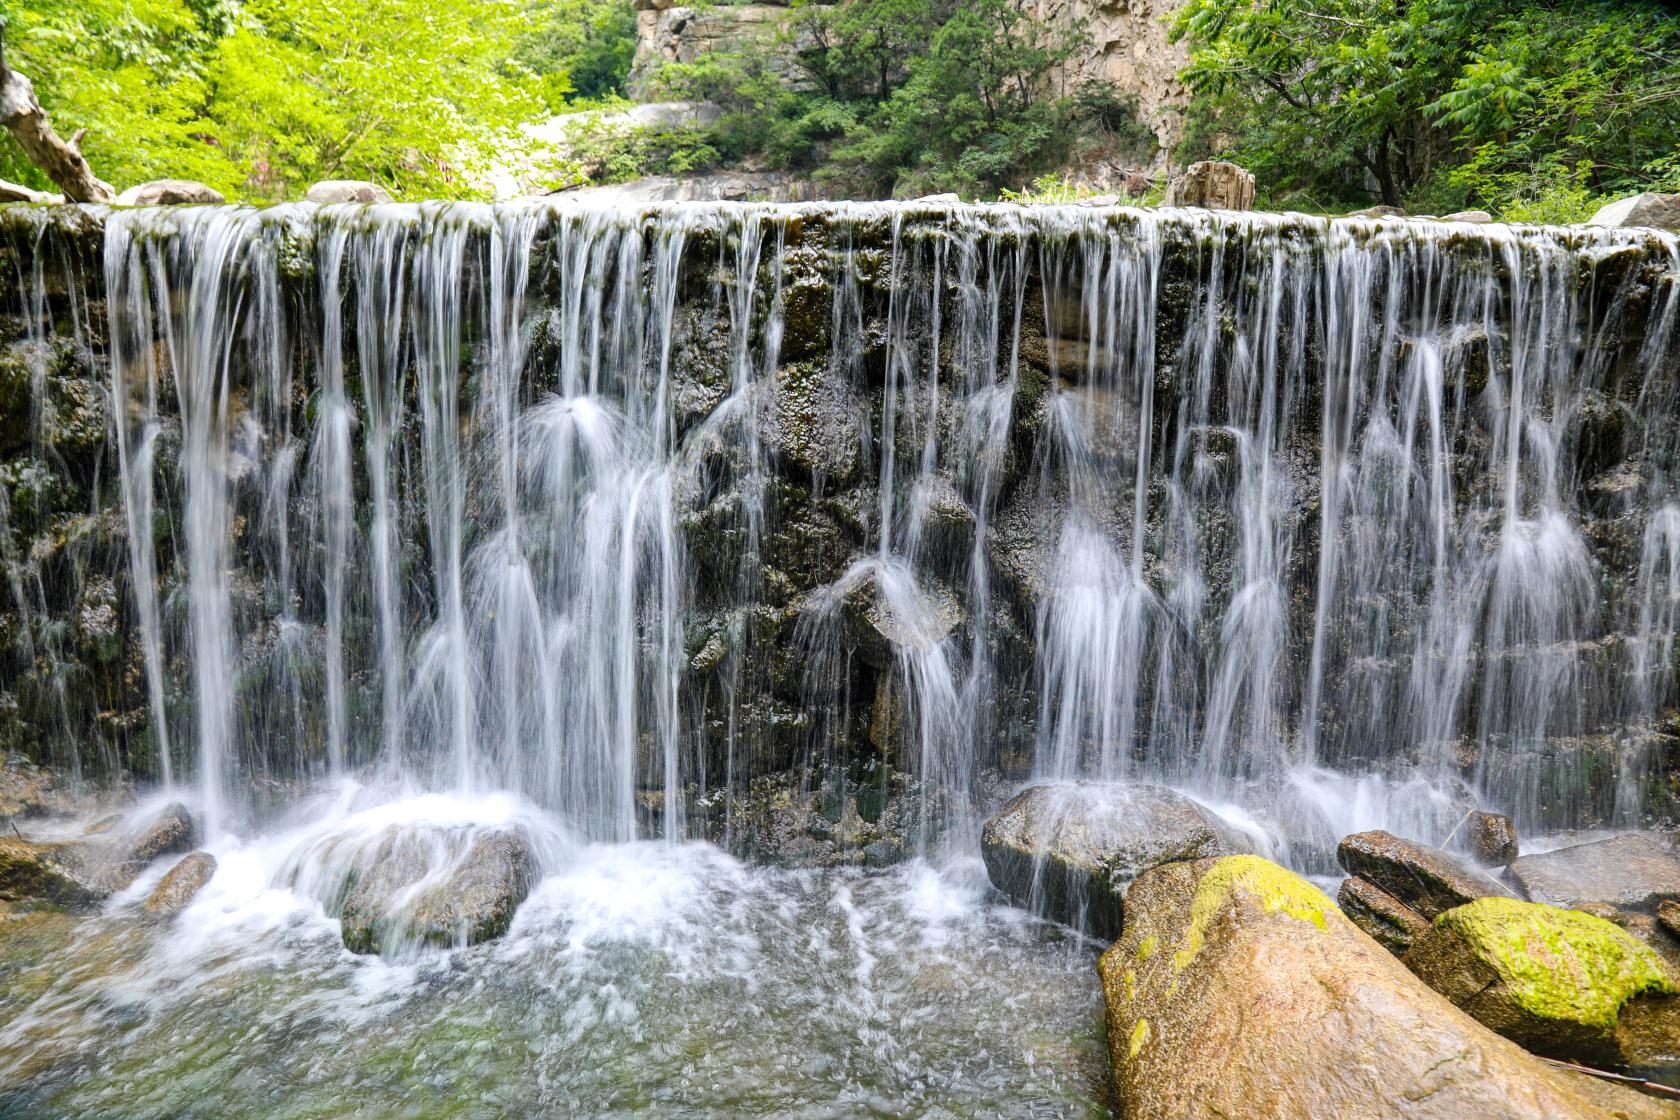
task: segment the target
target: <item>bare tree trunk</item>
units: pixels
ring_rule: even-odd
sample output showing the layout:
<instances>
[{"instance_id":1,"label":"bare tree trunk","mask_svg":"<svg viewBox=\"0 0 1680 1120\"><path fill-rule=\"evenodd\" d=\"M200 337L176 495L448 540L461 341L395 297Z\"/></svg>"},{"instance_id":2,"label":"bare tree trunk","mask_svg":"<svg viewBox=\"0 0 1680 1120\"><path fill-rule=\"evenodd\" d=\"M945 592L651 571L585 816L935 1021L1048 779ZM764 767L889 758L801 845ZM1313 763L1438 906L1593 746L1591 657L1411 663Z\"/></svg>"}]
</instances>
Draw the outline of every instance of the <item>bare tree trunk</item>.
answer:
<instances>
[{"instance_id":1,"label":"bare tree trunk","mask_svg":"<svg viewBox=\"0 0 1680 1120\"><path fill-rule=\"evenodd\" d=\"M67 142L57 135L38 100L29 79L6 65L0 40L0 122L11 132L29 159L55 183L69 200L80 202L112 202L116 196L113 188L94 175L79 147L83 131L78 131Z\"/></svg>"}]
</instances>

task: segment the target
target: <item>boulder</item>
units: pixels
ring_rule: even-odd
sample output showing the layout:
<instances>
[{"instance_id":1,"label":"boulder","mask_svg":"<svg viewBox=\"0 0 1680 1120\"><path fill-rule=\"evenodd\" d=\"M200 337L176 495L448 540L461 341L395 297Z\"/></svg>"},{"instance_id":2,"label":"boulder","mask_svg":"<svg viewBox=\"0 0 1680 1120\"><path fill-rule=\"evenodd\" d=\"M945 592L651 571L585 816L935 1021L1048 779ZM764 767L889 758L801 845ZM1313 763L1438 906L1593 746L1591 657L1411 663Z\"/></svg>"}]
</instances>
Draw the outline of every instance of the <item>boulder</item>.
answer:
<instances>
[{"instance_id":1,"label":"boulder","mask_svg":"<svg viewBox=\"0 0 1680 1120\"><path fill-rule=\"evenodd\" d=\"M1429 920L1454 907L1485 896L1513 896L1511 889L1470 864L1441 850L1396 837L1381 830L1350 835L1342 840L1337 850L1338 861L1349 874L1369 881Z\"/></svg>"},{"instance_id":2,"label":"boulder","mask_svg":"<svg viewBox=\"0 0 1680 1120\"><path fill-rule=\"evenodd\" d=\"M1345 216L1352 217L1376 218L1389 217L1406 217L1406 211L1401 207L1386 205L1377 205L1352 212Z\"/></svg>"},{"instance_id":3,"label":"boulder","mask_svg":"<svg viewBox=\"0 0 1680 1120\"><path fill-rule=\"evenodd\" d=\"M383 188L371 182L351 180L329 180L314 183L305 194L306 201L318 204L387 203L392 201L390 194Z\"/></svg>"},{"instance_id":4,"label":"boulder","mask_svg":"<svg viewBox=\"0 0 1680 1120\"><path fill-rule=\"evenodd\" d=\"M1532 900L1570 909L1591 902L1602 902L1623 909L1654 913L1662 901L1680 901L1680 858L1671 847L1646 833L1625 833L1612 838L1517 858L1505 872Z\"/></svg>"},{"instance_id":5,"label":"boulder","mask_svg":"<svg viewBox=\"0 0 1680 1120\"><path fill-rule=\"evenodd\" d=\"M1494 219L1490 212L1483 210L1466 210L1447 214L1440 220L1448 222L1491 223Z\"/></svg>"},{"instance_id":6,"label":"boulder","mask_svg":"<svg viewBox=\"0 0 1680 1120\"><path fill-rule=\"evenodd\" d=\"M1672 900L1664 900L1658 904L1656 912L1657 920L1663 928L1676 937L1680 937L1680 903Z\"/></svg>"},{"instance_id":7,"label":"boulder","mask_svg":"<svg viewBox=\"0 0 1680 1120\"><path fill-rule=\"evenodd\" d=\"M367 862L354 873L339 909L345 946L358 953L399 953L416 945L459 947L493 939L506 932L515 910L529 892L535 861L529 837L521 829L465 830L394 828L387 831Z\"/></svg>"},{"instance_id":8,"label":"boulder","mask_svg":"<svg viewBox=\"0 0 1680 1120\"><path fill-rule=\"evenodd\" d=\"M1032 786L1010 799L982 829L982 855L992 883L1016 900L1060 922L1107 940L1119 936L1123 914L1122 900L1126 886L1141 873L1160 864L1250 850L1246 840L1187 797L1164 787L1147 784L1099 784L1079 782Z\"/></svg>"},{"instance_id":9,"label":"boulder","mask_svg":"<svg viewBox=\"0 0 1680 1120\"><path fill-rule=\"evenodd\" d=\"M222 204L226 199L221 193L206 185L195 181L176 179L161 179L131 187L117 196L116 204L122 206L148 206L194 204Z\"/></svg>"},{"instance_id":10,"label":"boulder","mask_svg":"<svg viewBox=\"0 0 1680 1120\"><path fill-rule=\"evenodd\" d=\"M1680 193L1643 192L1608 204L1598 210L1589 221L1589 225L1607 227L1650 227L1680 231Z\"/></svg>"},{"instance_id":11,"label":"boulder","mask_svg":"<svg viewBox=\"0 0 1680 1120\"><path fill-rule=\"evenodd\" d=\"M1466 822L1466 838L1470 854L1475 861L1484 867L1504 867L1519 857L1518 838L1513 821L1504 814L1472 811Z\"/></svg>"},{"instance_id":12,"label":"boulder","mask_svg":"<svg viewBox=\"0 0 1680 1120\"><path fill-rule=\"evenodd\" d=\"M1428 920L1385 891L1359 877L1349 877L1343 881L1336 899L1339 908L1361 929L1397 956L1403 955L1429 928Z\"/></svg>"},{"instance_id":13,"label":"boulder","mask_svg":"<svg viewBox=\"0 0 1680 1120\"><path fill-rule=\"evenodd\" d=\"M1192 207L1234 210L1250 210L1254 206L1256 187L1254 175L1234 163L1218 161L1201 161L1190 165L1183 174L1169 182L1165 202L1168 207Z\"/></svg>"},{"instance_id":14,"label":"boulder","mask_svg":"<svg viewBox=\"0 0 1680 1120\"><path fill-rule=\"evenodd\" d=\"M1673 976L1659 954L1628 931L1591 914L1506 898L1485 898L1442 913L1406 955L1403 962L1426 983L1483 1024L1538 1054L1594 1065L1647 1068L1680 1058L1680 1004Z\"/></svg>"},{"instance_id":15,"label":"boulder","mask_svg":"<svg viewBox=\"0 0 1680 1120\"><path fill-rule=\"evenodd\" d=\"M164 877L143 904L147 911L157 914L172 914L184 909L198 892L213 876L218 862L208 852L194 851L183 857Z\"/></svg>"},{"instance_id":16,"label":"boulder","mask_svg":"<svg viewBox=\"0 0 1680 1120\"><path fill-rule=\"evenodd\" d=\"M1119 1115L1129 1120L1237 1117L1277 1120L1522 1120L1673 1116L1669 1106L1622 1088L1546 1064L1479 1024L1431 990L1337 910L1328 897L1304 880L1253 855L1160 866L1140 876L1127 895L1124 935L1098 962L1107 1006L1108 1036Z\"/></svg>"},{"instance_id":17,"label":"boulder","mask_svg":"<svg viewBox=\"0 0 1680 1120\"><path fill-rule=\"evenodd\" d=\"M196 841L196 831L189 811L180 803L171 803L140 830L130 848L129 858L140 863L148 863L164 854L189 851Z\"/></svg>"}]
</instances>

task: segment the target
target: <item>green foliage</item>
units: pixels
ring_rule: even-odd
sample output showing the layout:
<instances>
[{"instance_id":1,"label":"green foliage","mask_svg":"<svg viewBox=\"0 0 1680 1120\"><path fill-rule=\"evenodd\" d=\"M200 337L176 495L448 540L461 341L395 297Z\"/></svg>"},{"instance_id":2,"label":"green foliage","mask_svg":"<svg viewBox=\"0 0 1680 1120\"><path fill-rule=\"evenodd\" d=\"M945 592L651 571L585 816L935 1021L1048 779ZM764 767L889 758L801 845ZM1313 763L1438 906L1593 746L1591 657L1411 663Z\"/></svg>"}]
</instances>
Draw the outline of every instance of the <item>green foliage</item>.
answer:
<instances>
[{"instance_id":1,"label":"green foliage","mask_svg":"<svg viewBox=\"0 0 1680 1120\"><path fill-rule=\"evenodd\" d=\"M578 100L591 101L623 96L636 45L636 18L632 0L537 0L528 13L534 26L521 39L514 50L516 61L541 78L543 102L550 112L559 113Z\"/></svg>"},{"instance_id":2,"label":"green foliage","mask_svg":"<svg viewBox=\"0 0 1680 1120\"><path fill-rule=\"evenodd\" d=\"M1195 94L1183 159L1222 149L1254 171L1272 198L1323 208L1378 199L1388 204L1481 205L1506 214L1578 215L1592 199L1665 182L1680 126L1680 15L1651 0L1554 0L1538 3L1499 0L1190 0L1175 18L1174 34L1190 41L1193 60L1184 74Z\"/></svg>"}]
</instances>

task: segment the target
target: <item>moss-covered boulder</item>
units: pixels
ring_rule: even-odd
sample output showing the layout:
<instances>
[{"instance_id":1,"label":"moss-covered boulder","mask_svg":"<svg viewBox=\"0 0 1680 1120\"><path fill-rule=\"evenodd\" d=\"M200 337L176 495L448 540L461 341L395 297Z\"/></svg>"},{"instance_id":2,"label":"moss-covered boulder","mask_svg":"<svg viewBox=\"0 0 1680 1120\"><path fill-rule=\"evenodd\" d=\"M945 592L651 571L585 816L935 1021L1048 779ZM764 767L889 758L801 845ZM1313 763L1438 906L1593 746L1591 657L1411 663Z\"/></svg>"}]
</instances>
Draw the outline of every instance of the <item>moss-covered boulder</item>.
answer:
<instances>
[{"instance_id":1,"label":"moss-covered boulder","mask_svg":"<svg viewBox=\"0 0 1680 1120\"><path fill-rule=\"evenodd\" d=\"M1139 877L1127 895L1124 935L1099 960L1108 1013L1108 1036L1119 1114L1129 1120L1260 1117L1270 1120L1537 1120L1570 1117L1632 1120L1673 1115L1669 1105L1545 1064L1479 1024L1423 984L1402 963L1355 927L1324 894L1300 877L1254 856L1235 856L1160 866Z\"/></svg>"},{"instance_id":2,"label":"moss-covered boulder","mask_svg":"<svg viewBox=\"0 0 1680 1120\"><path fill-rule=\"evenodd\" d=\"M214 874L218 865L215 857L204 851L195 851L184 856L163 878L143 904L146 911L161 915L173 914L185 908Z\"/></svg>"},{"instance_id":3,"label":"moss-covered boulder","mask_svg":"<svg viewBox=\"0 0 1680 1120\"><path fill-rule=\"evenodd\" d=\"M400 955L418 946L461 947L491 940L505 933L516 909L531 890L535 860L529 836L520 828L469 830L410 827L389 829L348 877L339 907L344 942L354 953Z\"/></svg>"},{"instance_id":4,"label":"moss-covered boulder","mask_svg":"<svg viewBox=\"0 0 1680 1120\"><path fill-rule=\"evenodd\" d=\"M1250 850L1244 838L1224 825L1190 798L1164 787L1141 783L1076 783L1048 783L1028 788L1011 799L983 826L982 853L992 883L1011 897L1057 921L1110 941L1121 933L1124 889L1141 873L1162 863L1203 858Z\"/></svg>"},{"instance_id":5,"label":"moss-covered boulder","mask_svg":"<svg viewBox=\"0 0 1680 1120\"><path fill-rule=\"evenodd\" d=\"M1649 1068L1680 1059L1680 1007L1674 975L1656 951L1629 932L1596 915L1511 899L1485 898L1443 913L1403 959L1420 978L1486 1026L1540 1054L1597 1065Z\"/></svg>"},{"instance_id":6,"label":"moss-covered boulder","mask_svg":"<svg viewBox=\"0 0 1680 1120\"><path fill-rule=\"evenodd\" d=\"M1428 920L1382 889L1359 877L1349 877L1343 881L1336 900L1339 907L1358 927L1396 955L1403 955L1429 928Z\"/></svg>"},{"instance_id":7,"label":"moss-covered boulder","mask_svg":"<svg viewBox=\"0 0 1680 1120\"><path fill-rule=\"evenodd\" d=\"M1669 844L1646 833L1627 833L1610 838L1517 858L1506 873L1531 899L1563 907L1574 907L1591 902L1603 902L1622 909L1654 912L1662 901L1680 901L1680 855Z\"/></svg>"},{"instance_id":8,"label":"moss-covered boulder","mask_svg":"<svg viewBox=\"0 0 1680 1120\"><path fill-rule=\"evenodd\" d=\"M1349 875L1358 876L1380 888L1426 918L1432 919L1444 911L1485 896L1513 896L1512 889L1464 860L1442 850L1401 838L1380 829L1346 836L1338 846L1338 860Z\"/></svg>"},{"instance_id":9,"label":"moss-covered boulder","mask_svg":"<svg viewBox=\"0 0 1680 1120\"><path fill-rule=\"evenodd\" d=\"M111 888L92 872L85 845L77 843L36 843L15 836L0 836L0 902L46 902L65 907L79 907L93 904L108 896Z\"/></svg>"}]
</instances>

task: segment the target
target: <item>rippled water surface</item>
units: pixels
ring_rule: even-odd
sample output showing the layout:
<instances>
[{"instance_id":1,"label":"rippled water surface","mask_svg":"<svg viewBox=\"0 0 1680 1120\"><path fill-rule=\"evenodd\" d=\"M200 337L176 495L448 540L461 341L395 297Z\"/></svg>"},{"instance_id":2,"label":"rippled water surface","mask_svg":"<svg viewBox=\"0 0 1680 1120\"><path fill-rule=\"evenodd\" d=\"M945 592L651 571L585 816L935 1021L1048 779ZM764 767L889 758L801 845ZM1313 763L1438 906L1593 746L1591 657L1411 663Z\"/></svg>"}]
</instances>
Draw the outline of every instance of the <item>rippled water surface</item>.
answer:
<instances>
[{"instance_id":1,"label":"rippled water surface","mask_svg":"<svg viewBox=\"0 0 1680 1120\"><path fill-rule=\"evenodd\" d=\"M748 867L709 845L571 845L531 895L504 941L395 963L344 951L336 923L305 895L271 885L290 840L222 849L219 872L191 908L169 922L145 921L133 902L158 872L91 920L44 914L13 920L0 946L0 1114L8 1117L496 1117L509 1116L1106 1117L1106 1066L1094 949L1060 937L1022 912L989 902L978 860L867 873L779 871Z\"/></svg>"}]
</instances>

